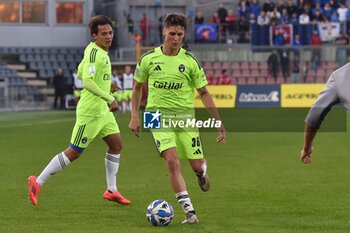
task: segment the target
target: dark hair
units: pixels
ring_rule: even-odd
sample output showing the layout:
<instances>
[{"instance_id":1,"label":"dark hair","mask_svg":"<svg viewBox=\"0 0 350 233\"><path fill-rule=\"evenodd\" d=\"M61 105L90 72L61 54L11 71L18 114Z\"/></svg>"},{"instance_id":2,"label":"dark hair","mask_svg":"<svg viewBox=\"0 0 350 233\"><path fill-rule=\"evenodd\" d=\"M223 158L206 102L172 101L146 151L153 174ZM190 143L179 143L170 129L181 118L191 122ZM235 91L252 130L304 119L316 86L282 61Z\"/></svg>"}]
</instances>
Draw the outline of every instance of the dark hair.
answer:
<instances>
[{"instance_id":1,"label":"dark hair","mask_svg":"<svg viewBox=\"0 0 350 233\"><path fill-rule=\"evenodd\" d=\"M183 27L186 31L187 21L188 21L186 16L182 14L174 13L169 13L171 14L167 14L164 20L164 24L163 22L164 27L179 26Z\"/></svg>"},{"instance_id":2,"label":"dark hair","mask_svg":"<svg viewBox=\"0 0 350 233\"><path fill-rule=\"evenodd\" d=\"M112 20L108 17L104 15L97 15L92 17L88 25L90 30L90 34L92 35L94 34L98 34L98 26L100 25L104 25L109 24L113 29L113 24Z\"/></svg>"}]
</instances>

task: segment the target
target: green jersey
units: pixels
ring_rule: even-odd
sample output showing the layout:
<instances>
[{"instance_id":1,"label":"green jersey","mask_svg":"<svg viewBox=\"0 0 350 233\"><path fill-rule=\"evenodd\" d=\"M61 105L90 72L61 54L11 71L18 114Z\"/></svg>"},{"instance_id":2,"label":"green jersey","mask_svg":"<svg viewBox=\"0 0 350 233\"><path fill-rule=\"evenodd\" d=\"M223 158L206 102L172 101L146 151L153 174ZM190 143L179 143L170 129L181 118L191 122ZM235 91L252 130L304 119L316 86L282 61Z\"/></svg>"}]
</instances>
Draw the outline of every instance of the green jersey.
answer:
<instances>
[{"instance_id":1,"label":"green jersey","mask_svg":"<svg viewBox=\"0 0 350 233\"><path fill-rule=\"evenodd\" d=\"M114 99L112 95L110 95L111 79L111 65L109 57L107 52L98 46L92 41L86 48L84 52L84 57L78 67L78 78L83 81L84 88L81 93L81 97L78 104L77 109L77 115L94 116L98 117L103 115L110 110L107 103L109 103ZM94 88L89 90L85 85L92 80L95 83Z\"/></svg>"},{"instance_id":2,"label":"green jersey","mask_svg":"<svg viewBox=\"0 0 350 233\"><path fill-rule=\"evenodd\" d=\"M163 54L161 47L157 47L142 56L136 68L135 72L134 79L140 83L148 82L148 96L146 109L151 110L164 109L177 111L181 111L185 109L193 109L194 97L194 89L199 89L207 84L207 80L204 71L194 55L181 48L176 56L168 56Z\"/></svg>"}]
</instances>

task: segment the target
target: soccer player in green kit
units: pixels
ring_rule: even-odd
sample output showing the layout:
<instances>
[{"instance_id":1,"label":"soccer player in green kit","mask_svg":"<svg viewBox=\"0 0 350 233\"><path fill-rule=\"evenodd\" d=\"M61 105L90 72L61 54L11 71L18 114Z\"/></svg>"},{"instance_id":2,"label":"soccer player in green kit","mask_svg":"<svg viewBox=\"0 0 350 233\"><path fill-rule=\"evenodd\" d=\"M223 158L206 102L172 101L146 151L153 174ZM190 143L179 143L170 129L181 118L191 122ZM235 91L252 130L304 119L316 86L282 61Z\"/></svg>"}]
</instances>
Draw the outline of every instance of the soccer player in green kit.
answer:
<instances>
[{"instance_id":1,"label":"soccer player in green kit","mask_svg":"<svg viewBox=\"0 0 350 233\"><path fill-rule=\"evenodd\" d=\"M104 199L126 205L132 203L123 197L117 190L116 178L119 168L120 152L122 148L122 142L118 125L112 112L118 110L118 105L111 92L112 87L111 82L111 65L108 53L108 49L111 45L113 38L113 25L111 20L107 16L99 15L91 18L89 25L90 32L95 41L90 43L86 48L84 52L84 57L78 68L78 78L83 81L83 89L81 94L81 98L78 104L76 114L76 122L72 134L70 144L64 151L56 155L49 163L38 177L31 175L28 179L29 196L33 205L37 205L37 197L42 186L47 180L50 177L63 169L80 156L97 135L99 135L105 141L108 146L108 150L105 156L106 177L107 183L107 189L103 196Z\"/></svg>"},{"instance_id":2,"label":"soccer player in green kit","mask_svg":"<svg viewBox=\"0 0 350 233\"><path fill-rule=\"evenodd\" d=\"M194 95L194 89L197 89L203 103L213 118L220 121L220 117L217 111L214 103L206 87L207 82L205 74L201 66L193 55L182 48L181 46L185 33L187 22L186 16L179 14L168 14L164 20L163 28L164 44L150 51L142 56L135 70L135 79L132 97L132 106L131 119L129 127L138 137L140 132L140 123L138 112L140 104L142 84L148 82L148 97L146 111L153 111L160 110L161 114L168 111L179 115L193 111ZM207 165L203 155L203 151L199 135L198 129L192 129L180 131L168 129L166 130L151 130L156 145L168 168L170 183L175 193L177 200L185 212L186 218L182 223L187 224L197 223L198 219L186 188L186 185L180 170L180 162L179 158L188 160L191 166L198 178L198 183L203 191L209 191L209 178L207 172ZM216 139L217 143L221 141L225 142L226 135L226 131L222 123L220 128L218 128L219 135Z\"/></svg>"}]
</instances>

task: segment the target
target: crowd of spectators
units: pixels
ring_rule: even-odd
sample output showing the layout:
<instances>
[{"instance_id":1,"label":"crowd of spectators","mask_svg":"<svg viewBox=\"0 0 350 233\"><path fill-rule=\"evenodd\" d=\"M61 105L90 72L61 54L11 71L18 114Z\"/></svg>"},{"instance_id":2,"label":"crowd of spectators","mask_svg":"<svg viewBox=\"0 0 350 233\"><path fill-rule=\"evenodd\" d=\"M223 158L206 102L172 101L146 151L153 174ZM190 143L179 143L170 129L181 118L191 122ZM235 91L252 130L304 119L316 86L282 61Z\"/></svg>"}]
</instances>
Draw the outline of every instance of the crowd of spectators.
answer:
<instances>
[{"instance_id":1,"label":"crowd of spectators","mask_svg":"<svg viewBox=\"0 0 350 233\"><path fill-rule=\"evenodd\" d=\"M197 11L194 20L195 24L213 23L218 25L219 38L219 42L225 43L227 42L246 43L250 43L250 26L253 25L265 26L266 25L270 26L290 24L295 25L306 25L308 24L315 25L320 22L339 22L341 30L342 36L348 37L350 30L350 7L349 0L297 0L297 2L291 0L275 2L270 0L266 0L262 3L257 0L241 0L236 9L227 9L223 3L219 4L217 11L212 16L209 20L205 20L202 12ZM278 44L282 41L276 41Z\"/></svg>"}]
</instances>

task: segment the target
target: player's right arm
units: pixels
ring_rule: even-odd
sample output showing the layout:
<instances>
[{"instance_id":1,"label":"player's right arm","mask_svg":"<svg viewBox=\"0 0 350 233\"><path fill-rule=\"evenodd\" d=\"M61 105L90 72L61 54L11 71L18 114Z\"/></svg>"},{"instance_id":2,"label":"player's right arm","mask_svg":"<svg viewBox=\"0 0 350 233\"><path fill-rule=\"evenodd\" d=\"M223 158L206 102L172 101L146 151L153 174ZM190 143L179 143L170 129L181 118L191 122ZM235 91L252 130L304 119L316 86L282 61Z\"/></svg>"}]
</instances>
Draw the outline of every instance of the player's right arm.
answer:
<instances>
[{"instance_id":1,"label":"player's right arm","mask_svg":"<svg viewBox=\"0 0 350 233\"><path fill-rule=\"evenodd\" d=\"M147 65L148 63L144 57L141 57L140 61L137 66L135 70L134 79L134 83L131 100L131 104L132 108L131 113L131 119L129 125L129 127L136 136L139 137L141 129L140 126L139 113L139 109L141 101L142 95L142 89L143 83L147 82L148 76Z\"/></svg>"},{"instance_id":2,"label":"player's right arm","mask_svg":"<svg viewBox=\"0 0 350 233\"><path fill-rule=\"evenodd\" d=\"M140 132L140 128L139 113L138 113L140 105L142 94L142 88L143 84L138 82L139 81L135 81L134 84L131 101L132 110L131 111L131 118L130 122L129 127L135 135L139 137Z\"/></svg>"}]
</instances>

